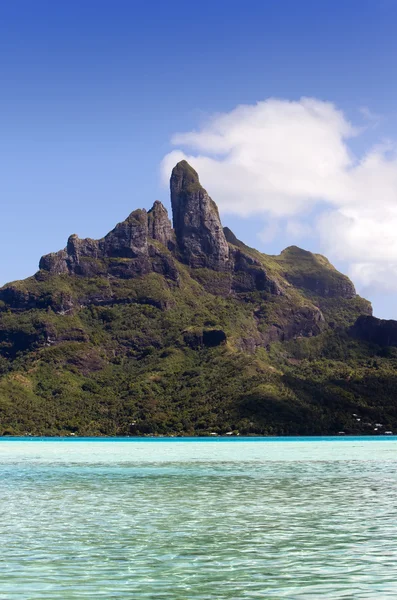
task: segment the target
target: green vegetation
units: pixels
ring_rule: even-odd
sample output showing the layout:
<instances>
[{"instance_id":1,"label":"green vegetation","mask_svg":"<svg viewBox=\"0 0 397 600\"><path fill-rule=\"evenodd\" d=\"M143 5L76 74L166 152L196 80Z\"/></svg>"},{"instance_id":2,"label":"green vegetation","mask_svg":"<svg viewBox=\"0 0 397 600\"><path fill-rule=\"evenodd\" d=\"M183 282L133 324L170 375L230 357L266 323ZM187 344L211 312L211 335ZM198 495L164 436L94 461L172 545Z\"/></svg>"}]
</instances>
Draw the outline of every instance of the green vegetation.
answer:
<instances>
[{"instance_id":1,"label":"green vegetation","mask_svg":"<svg viewBox=\"0 0 397 600\"><path fill-rule=\"evenodd\" d=\"M230 274L178 265L178 283L156 273L130 279L102 276L91 278L43 273L5 287L0 306L0 435L146 435L150 434L195 435L234 432L242 434L298 434L373 433L377 421L386 429L397 429L397 350L363 343L350 336L349 329L359 315L368 313L369 303L359 297L345 293L351 283L323 258L291 247L277 257L266 256L244 246L244 251L261 263L284 290L280 296L258 291L230 295ZM105 272L112 259L101 263Z\"/></svg>"}]
</instances>

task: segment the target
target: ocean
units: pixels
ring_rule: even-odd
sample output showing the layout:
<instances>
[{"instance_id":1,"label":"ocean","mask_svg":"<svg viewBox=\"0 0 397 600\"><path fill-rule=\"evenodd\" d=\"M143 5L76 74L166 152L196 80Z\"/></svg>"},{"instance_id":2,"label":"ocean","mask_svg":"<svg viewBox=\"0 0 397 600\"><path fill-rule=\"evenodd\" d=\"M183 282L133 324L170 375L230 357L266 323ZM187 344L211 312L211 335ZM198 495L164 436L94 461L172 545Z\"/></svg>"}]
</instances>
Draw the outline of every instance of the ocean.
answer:
<instances>
[{"instance_id":1,"label":"ocean","mask_svg":"<svg viewBox=\"0 0 397 600\"><path fill-rule=\"evenodd\" d=\"M0 439L0 600L69 600L85 598L203 600L274 598L302 599L377 598L397 598L397 437L347 438L226 438L94 439Z\"/></svg>"}]
</instances>

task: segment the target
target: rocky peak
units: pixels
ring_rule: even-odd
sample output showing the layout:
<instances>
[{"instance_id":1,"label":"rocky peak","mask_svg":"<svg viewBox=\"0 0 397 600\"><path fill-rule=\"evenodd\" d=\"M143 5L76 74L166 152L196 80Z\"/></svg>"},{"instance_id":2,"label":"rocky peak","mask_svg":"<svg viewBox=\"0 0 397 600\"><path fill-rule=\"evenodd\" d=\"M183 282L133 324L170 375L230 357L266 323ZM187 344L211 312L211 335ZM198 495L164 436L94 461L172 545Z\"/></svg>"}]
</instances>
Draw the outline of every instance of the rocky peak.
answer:
<instances>
[{"instance_id":1,"label":"rocky peak","mask_svg":"<svg viewBox=\"0 0 397 600\"><path fill-rule=\"evenodd\" d=\"M181 161L173 169L170 182L174 229L177 241L183 260L193 267L207 267L221 271L230 269L229 247L223 231L217 207L204 188L200 184L197 172L185 161Z\"/></svg>"},{"instance_id":2,"label":"rocky peak","mask_svg":"<svg viewBox=\"0 0 397 600\"><path fill-rule=\"evenodd\" d=\"M75 233L68 238L66 250L68 257L70 262L74 264L79 264L81 256L90 256L97 259L99 252L99 241L88 238L84 239L80 239Z\"/></svg>"},{"instance_id":3,"label":"rocky peak","mask_svg":"<svg viewBox=\"0 0 397 600\"><path fill-rule=\"evenodd\" d=\"M172 227L172 225L168 217L168 213L166 209L160 201L155 201L152 208L148 211L148 233L151 238L158 241L171 250L175 248L175 236Z\"/></svg>"},{"instance_id":4,"label":"rocky peak","mask_svg":"<svg viewBox=\"0 0 397 600\"><path fill-rule=\"evenodd\" d=\"M146 210L139 209L132 212L125 221L120 223L100 241L100 245L103 250L105 256L111 257L130 258L134 258L147 252L148 243L147 239L148 233L148 216Z\"/></svg>"},{"instance_id":5,"label":"rocky peak","mask_svg":"<svg viewBox=\"0 0 397 600\"><path fill-rule=\"evenodd\" d=\"M149 212L143 209L134 210L124 221L117 224L104 238L98 240L88 239L81 239L76 235L69 236L66 249L42 257L39 266L41 270L48 271L54 274L62 274L67 273L89 277L109 275L125 279L143 275L152 271L162 274L169 279L178 281L178 272L175 266L174 259L163 249L154 244L155 239L170 249L175 246L174 235L166 210L160 202L156 202Z\"/></svg>"},{"instance_id":6,"label":"rocky peak","mask_svg":"<svg viewBox=\"0 0 397 600\"><path fill-rule=\"evenodd\" d=\"M134 211L103 238L98 240L81 239L76 235L70 236L65 249L42 257L39 269L56 274L71 274L89 277L108 275L123 278L140 276L153 271L161 274L174 281L178 280L178 260L192 267L192 275L199 280L205 275L194 269L205 268L223 273L206 282L206 289L221 295L242 294L258 291L277 296L286 293L291 285L297 288L308 298L317 297L352 299L356 296L354 286L347 277L341 274L323 257L293 246L284 250L279 257L264 260L258 252L239 241L230 229L222 227L217 207L201 184L197 172L185 161L181 161L173 169L170 183L174 230L162 202L156 201L150 210L139 209Z\"/></svg>"}]
</instances>

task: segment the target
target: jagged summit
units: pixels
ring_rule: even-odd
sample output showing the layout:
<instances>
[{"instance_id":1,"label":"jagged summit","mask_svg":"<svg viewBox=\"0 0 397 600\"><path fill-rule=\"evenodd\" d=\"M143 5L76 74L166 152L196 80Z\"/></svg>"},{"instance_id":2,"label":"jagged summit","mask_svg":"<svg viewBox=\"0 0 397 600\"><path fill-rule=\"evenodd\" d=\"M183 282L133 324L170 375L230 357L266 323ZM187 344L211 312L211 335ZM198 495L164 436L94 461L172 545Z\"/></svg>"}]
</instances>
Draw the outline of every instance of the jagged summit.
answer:
<instances>
[{"instance_id":1,"label":"jagged summit","mask_svg":"<svg viewBox=\"0 0 397 600\"><path fill-rule=\"evenodd\" d=\"M64 249L42 257L38 273L22 281L13 282L0 289L0 431L55 433L72 431L82 435L169 432L237 431L251 433L330 433L348 428L351 411L358 413L368 404L365 395L371 384L371 355L365 344L397 344L396 325L371 319L371 304L356 295L353 284L322 256L291 246L277 256L266 255L238 240L231 230L222 226L217 207L201 184L196 171L184 160L174 167L170 179L173 226L163 205L157 200L150 210L136 209L99 241L71 234ZM386 413L394 418L395 410L387 408L389 388L387 381L381 389ZM361 385L350 373L357 365L365 380ZM393 349L384 354L384 360L393 360ZM379 393L371 410L379 412ZM386 422L385 414L367 420ZM356 350L361 363L352 355Z\"/></svg>"},{"instance_id":2,"label":"jagged summit","mask_svg":"<svg viewBox=\"0 0 397 600\"><path fill-rule=\"evenodd\" d=\"M179 258L193 266L208 266L224 268L228 258L228 245L222 233L218 213L215 205L201 186L196 171L185 161L180 161L173 170L171 178L171 191L173 212L174 230L168 217L167 209L157 199L150 210L136 209L103 238L95 240L89 238L81 239L76 235L70 236L65 249L42 257L38 268L55 274L70 273L87 276L102 273L103 269L95 261L108 258L136 259L131 271L140 274L151 270L150 259L161 252L152 242L157 241L170 251L175 251L178 242Z\"/></svg>"},{"instance_id":3,"label":"jagged summit","mask_svg":"<svg viewBox=\"0 0 397 600\"><path fill-rule=\"evenodd\" d=\"M166 209L160 201L156 200L153 205L153 206L148 212L148 233L151 238L158 241L170 250L175 249L175 235L170 221L168 217L168 213Z\"/></svg>"},{"instance_id":4,"label":"jagged summit","mask_svg":"<svg viewBox=\"0 0 397 600\"><path fill-rule=\"evenodd\" d=\"M336 271L325 258L293 246L286 249L277 257L266 257L238 240L230 229L222 227L217 206L200 183L198 174L184 159L173 168L170 180L170 187L173 222L172 226L166 209L161 202L155 201L151 210L136 209L103 238L98 240L82 239L75 235L70 236L65 249L42 257L39 266L41 270L56 274L71 274L85 277L108 276L123 278L132 278L154 272L178 283L178 262L190 266L193 277L198 277L200 269L207 269L225 274L221 278L209 279L206 285L208 290L223 295L234 293L266 292L276 296L283 296L291 285L303 290L305 294L316 294L323 297L355 298L356 294L354 287L348 278Z\"/></svg>"},{"instance_id":5,"label":"jagged summit","mask_svg":"<svg viewBox=\"0 0 397 600\"><path fill-rule=\"evenodd\" d=\"M81 239L74 235L70 237L64 250L41 257L39 268L54 274L68 273L84 276L95 276L107 273L113 276L129 278L154 271L176 280L176 260L194 269L206 268L225 273L226 277L223 282L222 293L266 290L277 295L282 293L278 281L269 276L262 263L245 252L243 243L238 248L228 243L221 223L217 206L200 183L197 172L185 161L180 161L172 171L170 183L171 201L173 216L173 229L166 208L157 200L150 210L136 209L101 240Z\"/></svg>"},{"instance_id":6,"label":"jagged summit","mask_svg":"<svg viewBox=\"0 0 397 600\"><path fill-rule=\"evenodd\" d=\"M201 185L199 181L199 175L195 170L186 160L182 160L176 164L172 171L171 176L171 189L173 185L180 186L181 189L188 190L191 192L201 188Z\"/></svg>"},{"instance_id":7,"label":"jagged summit","mask_svg":"<svg viewBox=\"0 0 397 600\"><path fill-rule=\"evenodd\" d=\"M70 236L65 249L42 257L39 264L40 269L55 274L67 273L89 277L100 276L107 273L116 277L132 277L158 271L171 278L177 278L172 258L166 252L159 249L154 242L158 242L167 249L175 248L175 237L165 207L157 200L148 212L144 209L138 209L134 211L123 221L119 223L103 238L95 240L89 238L81 239L76 235Z\"/></svg>"},{"instance_id":8,"label":"jagged summit","mask_svg":"<svg viewBox=\"0 0 397 600\"><path fill-rule=\"evenodd\" d=\"M219 271L231 269L231 264L229 254L229 247L223 231L217 207L204 188L200 184L197 172L185 161L181 161L173 169L170 180L171 196L171 202L173 214L173 224L178 244L184 261L194 267L209 267Z\"/></svg>"}]
</instances>

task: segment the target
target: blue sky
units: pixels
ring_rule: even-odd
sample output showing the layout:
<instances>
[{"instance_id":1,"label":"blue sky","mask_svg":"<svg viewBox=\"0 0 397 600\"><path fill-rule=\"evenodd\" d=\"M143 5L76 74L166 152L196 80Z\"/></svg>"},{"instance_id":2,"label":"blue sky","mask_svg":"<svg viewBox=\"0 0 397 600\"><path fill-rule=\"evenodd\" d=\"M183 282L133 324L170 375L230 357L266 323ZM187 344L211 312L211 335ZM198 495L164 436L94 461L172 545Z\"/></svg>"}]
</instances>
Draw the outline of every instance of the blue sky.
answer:
<instances>
[{"instance_id":1,"label":"blue sky","mask_svg":"<svg viewBox=\"0 0 397 600\"><path fill-rule=\"evenodd\" d=\"M70 233L97 238L104 234L137 207L149 207L157 197L169 207L168 190L163 186L161 164L170 152L180 152L203 163L204 182L215 201L219 201L224 222L245 242L271 254L292 243L327 254L335 265L352 275L358 289L374 302L375 315L397 319L397 252L393 236L395 212L395 141L397 137L397 92L395 79L397 2L384 0L321 0L203 1L199 3L85 0L62 2L16 0L0 4L0 156L1 160L0 195L2 200L0 284L34 274L41 254L63 248ZM248 136L238 148L252 156L252 138L244 116L233 111L242 104L263 125L265 154L272 156L268 133L276 128L285 145L277 148L277 166L292 185L275 189L274 205L286 200L284 215L275 215L268 190L262 203L248 184L241 202L228 204L228 189L222 181L225 155L215 156L207 140L216 114L226 115L240 134ZM329 160L339 188L327 195L323 185L294 190L301 182L291 165L298 151L304 157L317 155L316 140L308 149L306 140L317 139L316 131L324 132L335 151ZM257 173L268 174L269 160L261 165L262 145L255 156ZM221 139L229 144L227 160L237 152L229 131L223 131ZM175 138L176 133L197 131L201 138L183 137ZM305 177L311 179L312 162L304 161ZM301 200L307 189L311 202ZM312 98L311 104L302 103L301 97ZM214 160L222 164L217 176ZM345 165L341 153L351 158ZM267 99L278 98L276 105Z\"/></svg>"}]
</instances>

